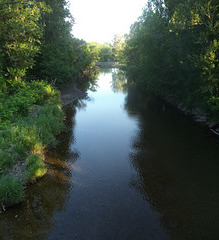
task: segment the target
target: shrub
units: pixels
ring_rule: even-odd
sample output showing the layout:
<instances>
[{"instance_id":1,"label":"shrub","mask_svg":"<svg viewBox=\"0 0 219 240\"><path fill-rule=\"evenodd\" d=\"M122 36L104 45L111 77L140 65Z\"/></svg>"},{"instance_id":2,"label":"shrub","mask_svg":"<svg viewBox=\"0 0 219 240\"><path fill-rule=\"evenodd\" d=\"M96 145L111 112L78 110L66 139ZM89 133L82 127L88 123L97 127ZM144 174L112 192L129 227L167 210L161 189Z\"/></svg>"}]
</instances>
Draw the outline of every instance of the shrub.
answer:
<instances>
[{"instance_id":1,"label":"shrub","mask_svg":"<svg viewBox=\"0 0 219 240\"><path fill-rule=\"evenodd\" d=\"M12 178L3 175L18 161L26 158L26 171L23 173L22 180L27 181L34 180L39 177L43 176L46 172L45 166L39 154L42 154L42 148L51 143L55 143L55 134L59 133L63 126L63 113L61 109L60 98L59 93L53 86L49 85L44 81L37 81L33 82L25 83L23 85L19 85L19 90L12 93L14 95L0 94L0 204L3 203L15 204L23 200L24 196L22 183Z\"/></svg>"},{"instance_id":2,"label":"shrub","mask_svg":"<svg viewBox=\"0 0 219 240\"><path fill-rule=\"evenodd\" d=\"M34 180L39 177L42 177L46 172L46 170L45 165L40 156L41 155L32 154L27 158L25 163L26 167L26 172L25 176L26 180Z\"/></svg>"},{"instance_id":3,"label":"shrub","mask_svg":"<svg viewBox=\"0 0 219 240\"><path fill-rule=\"evenodd\" d=\"M212 97L208 102L209 107L212 113L212 116L218 120L219 118L219 97L215 98L217 97Z\"/></svg>"},{"instance_id":4,"label":"shrub","mask_svg":"<svg viewBox=\"0 0 219 240\"><path fill-rule=\"evenodd\" d=\"M63 122L62 120L64 115L63 114L63 113L59 107L55 105L49 106L51 105L46 105L46 106L42 108L42 109L39 113L36 119L36 124L39 134L40 132L41 141L43 145L47 145L49 142L53 143L55 142L55 138L54 135L58 133L59 133L63 126Z\"/></svg>"},{"instance_id":5,"label":"shrub","mask_svg":"<svg viewBox=\"0 0 219 240\"><path fill-rule=\"evenodd\" d=\"M19 118L19 116L26 116L30 113L31 108L34 104L38 105L42 105L49 104L51 105L60 103L59 93L54 87L50 85L45 81L31 81L33 82L26 83L23 87L19 89L19 91L9 96L1 94L0 99L0 120L3 121L10 120L15 121L16 118Z\"/></svg>"},{"instance_id":6,"label":"shrub","mask_svg":"<svg viewBox=\"0 0 219 240\"><path fill-rule=\"evenodd\" d=\"M5 204L3 203L12 204L16 204L24 200L24 189L23 184L19 181L11 177L5 176L7 177L1 177L0 180L0 204Z\"/></svg>"},{"instance_id":7,"label":"shrub","mask_svg":"<svg viewBox=\"0 0 219 240\"><path fill-rule=\"evenodd\" d=\"M0 174L6 170L7 168L11 167L14 162L13 156L10 154L5 152L0 149Z\"/></svg>"}]
</instances>

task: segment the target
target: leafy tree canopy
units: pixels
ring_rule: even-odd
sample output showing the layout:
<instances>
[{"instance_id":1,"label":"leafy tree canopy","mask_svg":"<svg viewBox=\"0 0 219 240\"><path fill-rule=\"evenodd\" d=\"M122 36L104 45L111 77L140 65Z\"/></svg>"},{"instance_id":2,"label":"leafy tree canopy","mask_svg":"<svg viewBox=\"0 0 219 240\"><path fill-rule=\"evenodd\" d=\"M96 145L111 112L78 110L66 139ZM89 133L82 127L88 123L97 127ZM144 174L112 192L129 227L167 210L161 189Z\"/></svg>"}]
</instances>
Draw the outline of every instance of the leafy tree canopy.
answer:
<instances>
[{"instance_id":1,"label":"leafy tree canopy","mask_svg":"<svg viewBox=\"0 0 219 240\"><path fill-rule=\"evenodd\" d=\"M219 119L219 88L218 55L219 45L218 41L219 37L219 6L217 1L213 0L188 0L184 1L180 0L176 1L172 0L150 0L147 7L144 10L138 21L133 24L129 35L126 41L126 45L124 53L127 66L127 70L130 77L129 84L139 85L151 89L157 93L166 96L172 97L174 101L179 102L191 107L200 107L209 111Z\"/></svg>"}]
</instances>

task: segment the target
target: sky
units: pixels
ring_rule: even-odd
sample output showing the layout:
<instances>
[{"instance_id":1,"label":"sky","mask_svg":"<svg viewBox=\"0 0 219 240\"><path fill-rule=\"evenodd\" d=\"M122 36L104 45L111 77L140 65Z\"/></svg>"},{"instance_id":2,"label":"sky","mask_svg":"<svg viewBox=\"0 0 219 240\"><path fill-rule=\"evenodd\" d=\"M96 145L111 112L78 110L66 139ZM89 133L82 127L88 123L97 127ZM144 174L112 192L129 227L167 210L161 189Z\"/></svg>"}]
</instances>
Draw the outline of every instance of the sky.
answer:
<instances>
[{"instance_id":1,"label":"sky","mask_svg":"<svg viewBox=\"0 0 219 240\"><path fill-rule=\"evenodd\" d=\"M122 35L129 32L130 27L137 19L142 13L142 9L145 7L147 0L83 0L69 0L70 4L70 10L75 20L75 23L73 27L73 35L77 38L82 39L88 42L97 42L102 43L107 42L111 42L115 34Z\"/></svg>"}]
</instances>

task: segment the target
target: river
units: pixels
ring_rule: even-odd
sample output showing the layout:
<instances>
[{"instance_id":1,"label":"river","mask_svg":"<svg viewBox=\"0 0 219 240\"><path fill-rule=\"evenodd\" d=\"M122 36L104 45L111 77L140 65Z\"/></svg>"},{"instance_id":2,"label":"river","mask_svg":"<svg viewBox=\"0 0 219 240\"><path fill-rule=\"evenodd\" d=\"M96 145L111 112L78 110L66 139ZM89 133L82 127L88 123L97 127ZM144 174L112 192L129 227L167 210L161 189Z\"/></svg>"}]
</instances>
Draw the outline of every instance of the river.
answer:
<instances>
[{"instance_id":1,"label":"river","mask_svg":"<svg viewBox=\"0 0 219 240\"><path fill-rule=\"evenodd\" d=\"M127 90L123 85L127 81L118 70L113 69L100 74L96 91L89 91L87 97L79 100L66 107L66 128L59 137L57 146L49 148L46 154L46 159L49 169L48 174L36 183L28 187L26 192L27 197L24 203L9 210L0 215L0 239L26 240L33 239L45 239L107 240L217 240L219 235L219 139L184 115L150 94L142 94Z\"/></svg>"}]
</instances>

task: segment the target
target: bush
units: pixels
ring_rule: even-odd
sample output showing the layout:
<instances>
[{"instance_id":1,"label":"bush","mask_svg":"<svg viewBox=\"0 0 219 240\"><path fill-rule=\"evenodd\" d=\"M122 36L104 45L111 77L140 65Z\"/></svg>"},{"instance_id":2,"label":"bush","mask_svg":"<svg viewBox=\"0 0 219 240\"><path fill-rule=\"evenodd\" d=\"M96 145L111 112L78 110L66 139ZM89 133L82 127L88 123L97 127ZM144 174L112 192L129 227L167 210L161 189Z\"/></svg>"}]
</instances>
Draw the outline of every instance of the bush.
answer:
<instances>
[{"instance_id":1,"label":"bush","mask_svg":"<svg viewBox=\"0 0 219 240\"><path fill-rule=\"evenodd\" d=\"M43 108L42 109L37 117L36 122L36 126L38 130L39 134L40 132L41 141L43 145L47 145L49 142L53 143L55 142L55 138L54 135L59 133L63 126L63 124L62 120L64 116L63 112L61 110L58 106L54 105L50 106L48 105Z\"/></svg>"},{"instance_id":2,"label":"bush","mask_svg":"<svg viewBox=\"0 0 219 240\"><path fill-rule=\"evenodd\" d=\"M0 180L0 204L5 204L3 203L12 204L16 204L24 200L24 189L23 184L19 181L10 177L6 176L8 177L1 177Z\"/></svg>"},{"instance_id":3,"label":"bush","mask_svg":"<svg viewBox=\"0 0 219 240\"><path fill-rule=\"evenodd\" d=\"M45 165L40 156L41 155L32 154L27 158L25 163L27 171L26 172L25 176L26 180L34 180L39 177L42 177L46 172L46 170Z\"/></svg>"},{"instance_id":4,"label":"bush","mask_svg":"<svg viewBox=\"0 0 219 240\"><path fill-rule=\"evenodd\" d=\"M11 167L14 162L13 156L10 154L5 152L0 149L0 174L4 172L7 168Z\"/></svg>"},{"instance_id":5,"label":"bush","mask_svg":"<svg viewBox=\"0 0 219 240\"><path fill-rule=\"evenodd\" d=\"M31 106L36 105L40 105L42 106L46 104L60 104L59 92L52 86L50 85L45 81L31 81L33 82L26 83L23 87L19 89L19 91L9 96L1 94L0 99L0 124L3 120L2 125L5 120L10 120L14 122L15 120L21 116L27 116L31 110Z\"/></svg>"},{"instance_id":6,"label":"bush","mask_svg":"<svg viewBox=\"0 0 219 240\"><path fill-rule=\"evenodd\" d=\"M56 105L45 105L41 109L36 117L25 117L21 118L11 127L10 131L5 131L4 133L0 133L0 175L8 168L12 166L14 162L20 159L24 158L31 153L41 153L43 147L44 147L50 143L55 143L55 134L58 134L61 130L63 126L63 113L61 109Z\"/></svg>"},{"instance_id":7,"label":"bush","mask_svg":"<svg viewBox=\"0 0 219 240\"><path fill-rule=\"evenodd\" d=\"M218 122L219 120L219 97L212 97L208 102L209 107L211 111L213 118L217 119Z\"/></svg>"},{"instance_id":8,"label":"bush","mask_svg":"<svg viewBox=\"0 0 219 240\"><path fill-rule=\"evenodd\" d=\"M26 158L26 169L23 173L22 180L27 181L33 180L44 175L46 173L46 169L41 157L43 147L44 147L50 143L55 143L55 134L58 134L61 130L63 126L63 113L61 109L60 98L59 93L53 86L49 85L44 81L35 81L20 85L19 90L10 95L1 93L0 96L0 203L14 204L24 200L23 188L22 183L12 178L5 176L6 172L19 160L22 160Z\"/></svg>"}]
</instances>

